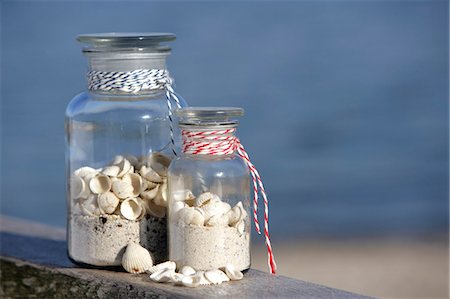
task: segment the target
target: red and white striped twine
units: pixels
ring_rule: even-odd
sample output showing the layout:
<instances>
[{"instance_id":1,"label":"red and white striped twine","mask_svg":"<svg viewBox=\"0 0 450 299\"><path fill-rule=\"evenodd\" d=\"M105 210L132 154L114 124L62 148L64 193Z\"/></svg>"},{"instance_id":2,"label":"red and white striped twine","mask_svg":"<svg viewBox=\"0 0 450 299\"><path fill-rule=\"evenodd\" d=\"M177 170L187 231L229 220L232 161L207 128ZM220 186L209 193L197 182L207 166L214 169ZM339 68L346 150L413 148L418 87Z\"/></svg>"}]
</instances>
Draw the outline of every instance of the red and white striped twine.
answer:
<instances>
[{"instance_id":1,"label":"red and white striped twine","mask_svg":"<svg viewBox=\"0 0 450 299\"><path fill-rule=\"evenodd\" d=\"M254 195L253 204L253 212L255 228L258 234L261 234L257 213L258 209L258 205L259 191L260 191L263 198L264 206L264 232L268 255L268 263L271 273L275 275L276 269L276 265L270 240L268 222L268 200L263 183L257 170L251 162L249 157L243 146L240 142L238 138L234 136L236 129L232 127L232 129L209 131L194 131L182 130L183 144L183 152L189 154L220 155L228 155L232 154L236 151L239 156L245 161L250 171L253 181L253 191Z\"/></svg>"}]
</instances>

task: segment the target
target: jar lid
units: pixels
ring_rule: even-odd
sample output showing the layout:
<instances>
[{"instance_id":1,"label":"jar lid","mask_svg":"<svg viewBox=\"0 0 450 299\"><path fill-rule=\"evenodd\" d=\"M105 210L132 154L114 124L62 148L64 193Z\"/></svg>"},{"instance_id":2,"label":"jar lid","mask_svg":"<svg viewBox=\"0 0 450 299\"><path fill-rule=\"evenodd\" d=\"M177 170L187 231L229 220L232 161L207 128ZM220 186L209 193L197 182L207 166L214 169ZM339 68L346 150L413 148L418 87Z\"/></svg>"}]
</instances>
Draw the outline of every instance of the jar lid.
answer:
<instances>
[{"instance_id":1,"label":"jar lid","mask_svg":"<svg viewBox=\"0 0 450 299\"><path fill-rule=\"evenodd\" d=\"M244 109L235 107L184 107L186 108L177 109L175 113L179 118L180 125L203 125L207 126L212 125L228 125L237 124L238 122L236 118L244 115Z\"/></svg>"},{"instance_id":2,"label":"jar lid","mask_svg":"<svg viewBox=\"0 0 450 299\"><path fill-rule=\"evenodd\" d=\"M111 33L98 33L78 35L76 39L80 42L87 44L83 49L84 52L122 51L158 52L166 52L170 51L170 47L159 43L172 41L176 39L175 33L157 33L153 32L147 33L117 33L113 32Z\"/></svg>"}]
</instances>

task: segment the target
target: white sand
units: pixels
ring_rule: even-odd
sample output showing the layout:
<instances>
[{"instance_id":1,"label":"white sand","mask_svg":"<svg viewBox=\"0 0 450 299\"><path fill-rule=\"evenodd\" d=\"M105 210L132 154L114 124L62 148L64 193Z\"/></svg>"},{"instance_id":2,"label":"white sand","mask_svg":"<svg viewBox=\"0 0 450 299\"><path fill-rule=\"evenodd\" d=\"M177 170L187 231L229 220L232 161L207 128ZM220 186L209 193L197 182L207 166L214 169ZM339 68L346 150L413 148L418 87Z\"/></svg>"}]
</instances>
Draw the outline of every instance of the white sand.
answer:
<instances>
[{"instance_id":1,"label":"white sand","mask_svg":"<svg viewBox=\"0 0 450 299\"><path fill-rule=\"evenodd\" d=\"M243 234L240 234L236 228L227 226L216 226L212 227L189 225L180 222L176 224L171 224L169 239L169 244L175 244L175 246L169 246L169 253L170 259L176 262L179 267L188 265L197 270L208 270L221 268L230 263L240 270L244 270L250 268L250 235L247 227Z\"/></svg>"}]
</instances>

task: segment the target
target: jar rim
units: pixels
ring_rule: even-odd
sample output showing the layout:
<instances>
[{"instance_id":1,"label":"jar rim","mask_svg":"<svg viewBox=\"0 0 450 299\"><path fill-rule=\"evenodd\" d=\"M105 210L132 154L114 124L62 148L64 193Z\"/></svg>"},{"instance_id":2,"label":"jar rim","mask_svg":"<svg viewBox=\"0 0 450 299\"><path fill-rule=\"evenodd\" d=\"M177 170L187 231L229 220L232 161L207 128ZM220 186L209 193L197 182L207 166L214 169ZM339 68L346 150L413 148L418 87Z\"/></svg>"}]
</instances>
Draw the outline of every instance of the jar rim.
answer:
<instances>
[{"instance_id":1,"label":"jar rim","mask_svg":"<svg viewBox=\"0 0 450 299\"><path fill-rule=\"evenodd\" d=\"M170 47L166 45L162 45L159 43L172 41L176 39L176 35L172 33L142 32L111 32L107 33L102 33L82 34L77 36L76 40L87 45L83 48L83 52L120 52L170 52Z\"/></svg>"},{"instance_id":2,"label":"jar rim","mask_svg":"<svg viewBox=\"0 0 450 299\"><path fill-rule=\"evenodd\" d=\"M236 117L244 116L244 109L236 107L186 107L179 109L175 110L175 115L179 117L179 124L184 127L189 126L232 126L238 124Z\"/></svg>"}]
</instances>

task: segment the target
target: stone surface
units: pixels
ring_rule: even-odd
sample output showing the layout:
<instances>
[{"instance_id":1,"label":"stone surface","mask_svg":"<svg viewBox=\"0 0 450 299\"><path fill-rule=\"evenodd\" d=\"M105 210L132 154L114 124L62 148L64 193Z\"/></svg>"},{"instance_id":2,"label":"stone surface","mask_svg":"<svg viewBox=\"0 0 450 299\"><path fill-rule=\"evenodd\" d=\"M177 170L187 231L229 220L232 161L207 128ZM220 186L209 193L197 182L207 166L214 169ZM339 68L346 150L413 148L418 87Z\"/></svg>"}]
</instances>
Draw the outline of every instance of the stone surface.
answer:
<instances>
[{"instance_id":1,"label":"stone surface","mask_svg":"<svg viewBox=\"0 0 450 299\"><path fill-rule=\"evenodd\" d=\"M33 233L22 231L33 224L25 225L22 221L9 218L1 217L0 253L0 298L20 298L24 297L43 298L172 298L215 298L219 297L242 298L365 298L363 296L319 285L280 276L275 276L259 271L251 270L246 273L243 280L230 282L217 286L205 286L193 289L167 284L159 284L150 281L147 275L134 275L118 271L81 268L72 264L66 254L67 247L61 230L50 228L43 226ZM2 225L7 221L9 225Z\"/></svg>"}]
</instances>

